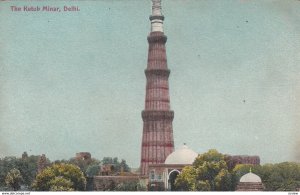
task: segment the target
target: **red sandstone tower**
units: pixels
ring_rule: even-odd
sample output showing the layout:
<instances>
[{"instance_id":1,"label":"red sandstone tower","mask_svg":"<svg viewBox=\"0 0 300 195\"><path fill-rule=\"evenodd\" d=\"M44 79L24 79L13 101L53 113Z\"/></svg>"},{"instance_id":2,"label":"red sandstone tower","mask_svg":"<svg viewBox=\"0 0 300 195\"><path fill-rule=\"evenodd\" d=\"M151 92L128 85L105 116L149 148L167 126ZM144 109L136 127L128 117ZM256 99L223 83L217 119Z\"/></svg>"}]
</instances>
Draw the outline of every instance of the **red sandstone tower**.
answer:
<instances>
[{"instance_id":1,"label":"red sandstone tower","mask_svg":"<svg viewBox=\"0 0 300 195\"><path fill-rule=\"evenodd\" d=\"M145 108L142 112L142 118L144 123L143 128L142 146L141 155L141 175L148 175L148 164L158 164L163 163L168 155L173 152L174 148L173 133L172 123L174 116L174 112L170 108L169 88L168 79L170 72L167 66L167 62L165 45L167 38L163 32L163 23L164 17L161 12L161 0L152 0L152 15L150 16L151 26L151 31L148 37L149 48L148 53L148 61L145 73L147 81L146 88Z\"/></svg>"}]
</instances>

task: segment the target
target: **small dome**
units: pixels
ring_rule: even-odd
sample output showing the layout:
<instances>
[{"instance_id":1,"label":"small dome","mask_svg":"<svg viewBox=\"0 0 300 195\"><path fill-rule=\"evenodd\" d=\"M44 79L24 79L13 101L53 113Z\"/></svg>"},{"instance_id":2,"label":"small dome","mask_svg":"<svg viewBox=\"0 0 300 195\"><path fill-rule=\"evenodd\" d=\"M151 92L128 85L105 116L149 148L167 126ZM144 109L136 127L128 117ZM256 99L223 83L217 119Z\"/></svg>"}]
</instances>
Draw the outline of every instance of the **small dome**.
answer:
<instances>
[{"instance_id":1,"label":"small dome","mask_svg":"<svg viewBox=\"0 0 300 195\"><path fill-rule=\"evenodd\" d=\"M260 177L257 175L251 172L249 173L248 173L242 176L240 180L240 182L247 182L251 183L249 182L254 183L260 183L262 182Z\"/></svg>"},{"instance_id":2,"label":"small dome","mask_svg":"<svg viewBox=\"0 0 300 195\"><path fill-rule=\"evenodd\" d=\"M165 161L165 164L192 164L197 156L199 154L190 149L184 144L183 146L182 146L178 149L173 152L169 155L168 156Z\"/></svg>"}]
</instances>

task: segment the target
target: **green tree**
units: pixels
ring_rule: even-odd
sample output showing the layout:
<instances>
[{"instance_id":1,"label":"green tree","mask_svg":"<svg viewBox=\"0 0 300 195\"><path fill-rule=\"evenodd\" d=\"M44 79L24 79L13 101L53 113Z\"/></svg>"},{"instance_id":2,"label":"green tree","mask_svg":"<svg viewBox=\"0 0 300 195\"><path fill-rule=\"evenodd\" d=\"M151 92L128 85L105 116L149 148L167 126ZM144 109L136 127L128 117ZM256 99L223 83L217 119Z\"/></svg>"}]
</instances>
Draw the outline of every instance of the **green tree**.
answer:
<instances>
[{"instance_id":1,"label":"green tree","mask_svg":"<svg viewBox=\"0 0 300 195\"><path fill-rule=\"evenodd\" d=\"M234 190L234 186L232 184L232 175L228 169L227 164L225 160L225 155L221 154L216 150L209 150L208 152L198 156L195 160L192 166L183 169L183 170L178 176L175 182L175 186L177 190L200 191L227 191Z\"/></svg>"},{"instance_id":2,"label":"green tree","mask_svg":"<svg viewBox=\"0 0 300 195\"><path fill-rule=\"evenodd\" d=\"M18 159L15 157L4 157L4 158L0 160L0 186L4 187L5 185L6 187L5 179L9 171L15 168L17 169L18 167L17 168L17 163Z\"/></svg>"},{"instance_id":3,"label":"green tree","mask_svg":"<svg viewBox=\"0 0 300 195\"><path fill-rule=\"evenodd\" d=\"M78 166L85 175L86 177L87 170L89 166L98 165L100 165L101 162L98 160L93 158L91 159L82 159L72 158L66 163L72 164ZM63 160L62 162L64 162Z\"/></svg>"},{"instance_id":4,"label":"green tree","mask_svg":"<svg viewBox=\"0 0 300 195\"><path fill-rule=\"evenodd\" d=\"M14 168L19 170L23 178L23 184L26 186L30 186L34 179L35 179L37 170L37 164L38 156L32 156L34 155L28 156L27 154L27 156L23 154L23 158L10 157L6 157L2 159L0 159L0 186L2 187L6 185L5 182L5 178L7 174L10 170Z\"/></svg>"},{"instance_id":5,"label":"green tree","mask_svg":"<svg viewBox=\"0 0 300 195\"><path fill-rule=\"evenodd\" d=\"M289 162L282 162L284 163L272 164L267 164L262 166L262 179L267 191L296 191L296 189L300 187L300 165L299 163Z\"/></svg>"},{"instance_id":6,"label":"green tree","mask_svg":"<svg viewBox=\"0 0 300 195\"><path fill-rule=\"evenodd\" d=\"M102 183L101 189L104 191L115 191L116 187L116 183L113 179L109 179L108 181L103 184Z\"/></svg>"},{"instance_id":7,"label":"green tree","mask_svg":"<svg viewBox=\"0 0 300 195\"><path fill-rule=\"evenodd\" d=\"M115 187L114 191L146 191L146 188L141 185L138 181L127 181L129 182L124 182L119 184Z\"/></svg>"},{"instance_id":8,"label":"green tree","mask_svg":"<svg viewBox=\"0 0 300 195\"><path fill-rule=\"evenodd\" d=\"M12 188L15 191L19 190L21 186L21 183L23 180L22 176L19 170L14 168L10 170L7 174L6 179L5 177L5 182L7 186Z\"/></svg>"},{"instance_id":9,"label":"green tree","mask_svg":"<svg viewBox=\"0 0 300 195\"><path fill-rule=\"evenodd\" d=\"M78 166L77 166L70 164L65 164L61 163L63 164L54 164L51 166L44 169L41 173L37 175L32 187L36 190L39 191L46 191L59 189L61 187L65 187L76 190L77 191L81 191L85 190L86 180L83 173ZM57 179L57 177L62 178L64 179ZM59 185L55 187L55 184L59 184ZM70 182L73 185L69 186ZM60 184L62 183L63 185Z\"/></svg>"},{"instance_id":10,"label":"green tree","mask_svg":"<svg viewBox=\"0 0 300 195\"><path fill-rule=\"evenodd\" d=\"M20 171L23 177L24 183L24 185L28 186L32 186L31 185L35 178L37 173L37 163L39 156L36 156L32 155L26 158L18 159L17 163L17 167ZM49 159L48 160L49 162Z\"/></svg>"},{"instance_id":11,"label":"green tree","mask_svg":"<svg viewBox=\"0 0 300 195\"><path fill-rule=\"evenodd\" d=\"M91 165L87 167L86 174L88 177L92 177L98 175L100 170L100 165L94 164L95 165Z\"/></svg>"},{"instance_id":12,"label":"green tree","mask_svg":"<svg viewBox=\"0 0 300 195\"><path fill-rule=\"evenodd\" d=\"M50 181L50 191L74 191L74 188L72 188L73 184L69 179L66 179L60 176L59 177L55 177L54 179Z\"/></svg>"},{"instance_id":13,"label":"green tree","mask_svg":"<svg viewBox=\"0 0 300 195\"><path fill-rule=\"evenodd\" d=\"M192 166L187 166L185 167L184 167L181 173L176 179L175 183L175 187L179 190L184 191L196 191L196 182L197 174L196 169Z\"/></svg>"},{"instance_id":14,"label":"green tree","mask_svg":"<svg viewBox=\"0 0 300 195\"><path fill-rule=\"evenodd\" d=\"M104 157L102 161L100 162L104 165L110 164L113 165L113 170L111 171L116 172L121 172L121 170L122 168L124 172L128 172L130 171L130 167L129 167L124 159L120 160L122 161L120 163L117 157L111 158L113 157Z\"/></svg>"},{"instance_id":15,"label":"green tree","mask_svg":"<svg viewBox=\"0 0 300 195\"><path fill-rule=\"evenodd\" d=\"M122 159L120 163L120 169L123 169L124 172L130 172L130 169L126 162L126 160Z\"/></svg>"}]
</instances>

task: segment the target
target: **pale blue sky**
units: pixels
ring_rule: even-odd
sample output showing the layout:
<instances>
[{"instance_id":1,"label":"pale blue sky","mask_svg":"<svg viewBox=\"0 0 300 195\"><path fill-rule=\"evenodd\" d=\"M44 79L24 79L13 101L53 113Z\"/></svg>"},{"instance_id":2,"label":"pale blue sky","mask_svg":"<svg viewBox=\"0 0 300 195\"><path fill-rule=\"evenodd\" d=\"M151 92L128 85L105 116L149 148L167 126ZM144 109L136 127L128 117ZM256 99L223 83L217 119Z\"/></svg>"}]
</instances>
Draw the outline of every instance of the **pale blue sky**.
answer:
<instances>
[{"instance_id":1,"label":"pale blue sky","mask_svg":"<svg viewBox=\"0 0 300 195\"><path fill-rule=\"evenodd\" d=\"M126 159L131 166L139 167L142 129L141 111L143 110L146 81L144 71L146 67L148 44L146 38L150 30L150 23L148 18L151 13L151 0L107 0L87 1L0 1L0 8L0 108L0 156L13 155L20 156L24 150L35 155L44 153L52 160L73 157L77 151L90 151L93 157L100 159L106 156L115 156ZM184 142L195 151L202 153L213 147L221 152L231 154L259 155L263 163L289 161L296 160L296 146L299 142L300 94L300 1L294 0L163 0L164 28L168 37L167 48L168 63L171 73L169 81L170 85L171 106L175 113L173 124L175 146L179 147ZM10 5L54 6L75 5L80 7L80 12L47 13L43 12L11 12Z\"/></svg>"}]
</instances>

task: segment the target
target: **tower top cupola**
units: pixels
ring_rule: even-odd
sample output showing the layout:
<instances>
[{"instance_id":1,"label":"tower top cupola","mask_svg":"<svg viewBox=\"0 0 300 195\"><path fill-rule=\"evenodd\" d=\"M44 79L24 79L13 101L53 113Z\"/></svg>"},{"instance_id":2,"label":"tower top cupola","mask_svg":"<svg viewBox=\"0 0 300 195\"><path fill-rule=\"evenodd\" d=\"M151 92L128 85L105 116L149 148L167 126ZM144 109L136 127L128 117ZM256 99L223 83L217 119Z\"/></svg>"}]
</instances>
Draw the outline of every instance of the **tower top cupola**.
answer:
<instances>
[{"instance_id":1,"label":"tower top cupola","mask_svg":"<svg viewBox=\"0 0 300 195\"><path fill-rule=\"evenodd\" d=\"M164 17L161 12L161 0L152 0L152 15L150 16L151 26L151 32L157 32L155 31L162 32L163 32L163 23Z\"/></svg>"}]
</instances>

